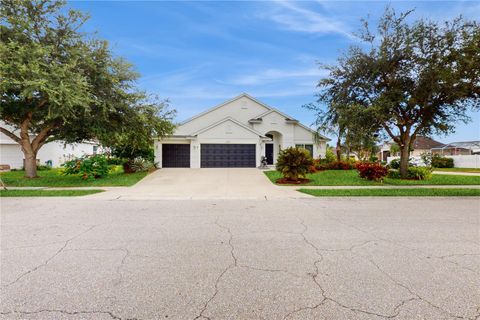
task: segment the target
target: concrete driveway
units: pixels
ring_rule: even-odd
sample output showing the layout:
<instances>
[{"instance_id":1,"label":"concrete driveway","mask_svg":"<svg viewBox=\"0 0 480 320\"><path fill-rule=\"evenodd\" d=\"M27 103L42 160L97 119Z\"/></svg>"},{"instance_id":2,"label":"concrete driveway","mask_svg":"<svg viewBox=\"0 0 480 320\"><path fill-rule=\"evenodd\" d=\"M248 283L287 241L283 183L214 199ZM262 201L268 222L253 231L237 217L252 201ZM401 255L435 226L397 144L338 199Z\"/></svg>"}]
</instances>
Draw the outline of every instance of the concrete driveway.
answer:
<instances>
[{"instance_id":1,"label":"concrete driveway","mask_svg":"<svg viewBox=\"0 0 480 320\"><path fill-rule=\"evenodd\" d=\"M148 176L132 187L119 189L114 191L96 195L95 198L104 199L155 199L260 199L289 198L310 197L300 193L291 188L280 187L271 183L261 170L254 168L204 168L200 169L180 168L164 168L156 171Z\"/></svg>"},{"instance_id":2,"label":"concrete driveway","mask_svg":"<svg viewBox=\"0 0 480 320\"><path fill-rule=\"evenodd\" d=\"M1 276L0 319L333 319L478 319L480 314L480 203L478 198L375 198L297 199L275 200L143 201L43 198L3 198L1 202Z\"/></svg>"}]
</instances>

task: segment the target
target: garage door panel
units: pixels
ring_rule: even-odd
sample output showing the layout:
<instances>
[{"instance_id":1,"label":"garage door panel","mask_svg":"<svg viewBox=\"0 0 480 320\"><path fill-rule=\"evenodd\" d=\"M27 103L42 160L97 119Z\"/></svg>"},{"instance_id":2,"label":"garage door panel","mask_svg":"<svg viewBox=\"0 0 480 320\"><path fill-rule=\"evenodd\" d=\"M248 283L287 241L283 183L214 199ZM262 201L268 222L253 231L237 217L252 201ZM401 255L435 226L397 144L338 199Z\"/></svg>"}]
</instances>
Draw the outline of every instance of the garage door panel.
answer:
<instances>
[{"instance_id":1,"label":"garage door panel","mask_svg":"<svg viewBox=\"0 0 480 320\"><path fill-rule=\"evenodd\" d=\"M190 144L162 144L162 167L166 168L173 167L181 167L190 168Z\"/></svg>"},{"instance_id":2,"label":"garage door panel","mask_svg":"<svg viewBox=\"0 0 480 320\"><path fill-rule=\"evenodd\" d=\"M224 167L256 167L256 144L201 144L201 167L205 168Z\"/></svg>"}]
</instances>

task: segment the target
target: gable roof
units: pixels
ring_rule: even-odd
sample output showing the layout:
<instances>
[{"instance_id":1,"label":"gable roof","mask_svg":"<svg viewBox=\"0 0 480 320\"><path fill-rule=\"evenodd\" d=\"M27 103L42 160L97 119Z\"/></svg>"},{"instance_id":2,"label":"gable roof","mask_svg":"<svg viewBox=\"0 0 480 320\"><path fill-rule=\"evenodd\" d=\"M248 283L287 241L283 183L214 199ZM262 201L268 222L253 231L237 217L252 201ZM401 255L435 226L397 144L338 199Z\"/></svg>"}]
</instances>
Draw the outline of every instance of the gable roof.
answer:
<instances>
[{"instance_id":1,"label":"gable roof","mask_svg":"<svg viewBox=\"0 0 480 320\"><path fill-rule=\"evenodd\" d=\"M274 112L281 115L281 116L285 117L285 120L294 121L295 121L295 124L312 133L313 134L318 134L319 138L323 140L329 141L332 140L327 137L304 125L300 122L292 117L278 110L278 109L267 106L270 110L267 111L259 115L254 117L252 120L256 119L260 119L265 116L269 114Z\"/></svg>"},{"instance_id":2,"label":"gable roof","mask_svg":"<svg viewBox=\"0 0 480 320\"><path fill-rule=\"evenodd\" d=\"M243 93L233 98L213 107L206 110L192 117L187 119L180 123L179 124L179 125L183 125L206 114L211 112L224 106L232 102L242 98L245 97L251 100L268 109L272 109L269 106L258 100L246 93Z\"/></svg>"},{"instance_id":3,"label":"gable roof","mask_svg":"<svg viewBox=\"0 0 480 320\"><path fill-rule=\"evenodd\" d=\"M232 102L245 97L268 109L268 110L257 116L252 119L257 119L267 115L273 112L275 112L283 116L287 120L296 122L295 124L312 133L318 135L320 139L327 141L332 140L325 136L320 134L314 130L304 125L297 120L290 116L258 100L250 95L246 93L242 93L242 94L204 111L190 118L185 120L178 125L181 126L187 123L204 115L222 107ZM197 132L193 136L199 133L204 132L202 130L213 127L226 120L228 118L225 118L216 123ZM237 124L238 124L247 129L252 130L252 129L244 125L230 117L227 117ZM263 137L263 135L258 132L254 130L252 131L256 133Z\"/></svg>"},{"instance_id":4,"label":"gable roof","mask_svg":"<svg viewBox=\"0 0 480 320\"><path fill-rule=\"evenodd\" d=\"M236 120L231 117L227 117L202 129L190 135L193 136L197 136L197 135L209 130L227 121L230 121L251 132L263 138L265 138L265 136L259 132L247 126Z\"/></svg>"},{"instance_id":5,"label":"gable roof","mask_svg":"<svg viewBox=\"0 0 480 320\"><path fill-rule=\"evenodd\" d=\"M417 136L415 140L413 145L413 149L429 149L443 146L444 144L437 141L429 137L423 136Z\"/></svg>"},{"instance_id":6,"label":"gable roof","mask_svg":"<svg viewBox=\"0 0 480 320\"><path fill-rule=\"evenodd\" d=\"M253 119L259 119L269 114L274 112L279 114L284 117L288 120L292 120L297 121L297 120L282 112L277 109L272 107L267 107L271 110L269 110L259 115L254 117Z\"/></svg>"}]
</instances>

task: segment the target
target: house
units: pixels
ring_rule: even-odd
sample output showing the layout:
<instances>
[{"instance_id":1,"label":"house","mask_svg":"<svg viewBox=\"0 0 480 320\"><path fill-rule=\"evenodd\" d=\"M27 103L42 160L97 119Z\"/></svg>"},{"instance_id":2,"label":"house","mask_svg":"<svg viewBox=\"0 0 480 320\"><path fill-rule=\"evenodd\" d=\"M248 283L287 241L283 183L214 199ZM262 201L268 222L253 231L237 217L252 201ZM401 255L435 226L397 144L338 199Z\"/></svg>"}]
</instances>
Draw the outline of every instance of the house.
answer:
<instances>
[{"instance_id":1,"label":"house","mask_svg":"<svg viewBox=\"0 0 480 320\"><path fill-rule=\"evenodd\" d=\"M460 142L455 142L449 143L439 147L432 148L432 154L446 155L444 156L451 155L471 155L480 154L480 141L462 141Z\"/></svg>"},{"instance_id":2,"label":"house","mask_svg":"<svg viewBox=\"0 0 480 320\"><path fill-rule=\"evenodd\" d=\"M411 157L419 157L423 154L432 152L432 148L436 148L443 147L444 144L433 139L429 137L423 136L417 136L413 144L410 154ZM392 154L391 149L392 145L397 144L391 140L385 142L381 145L380 150L378 157L380 161L387 161L387 158L391 156L397 156L400 154Z\"/></svg>"},{"instance_id":3,"label":"house","mask_svg":"<svg viewBox=\"0 0 480 320\"><path fill-rule=\"evenodd\" d=\"M276 162L279 151L285 148L293 146L305 148L316 158L320 156L325 157L326 143L329 139L316 133L290 116L244 93L203 112L179 124L173 135L154 142L155 160L159 167L182 167L199 168L232 167L256 167L260 165L262 156L266 157L267 163L271 165Z\"/></svg>"},{"instance_id":4,"label":"house","mask_svg":"<svg viewBox=\"0 0 480 320\"><path fill-rule=\"evenodd\" d=\"M66 161L88 154L103 153L101 146L95 142L87 142L71 144L66 144L60 141L55 141L44 144L37 153L37 164L42 165L49 164L53 167L58 167ZM20 145L9 137L0 132L0 167L8 167L12 169L20 169L24 167L24 156ZM10 130L13 129L0 121L1 126Z\"/></svg>"}]
</instances>

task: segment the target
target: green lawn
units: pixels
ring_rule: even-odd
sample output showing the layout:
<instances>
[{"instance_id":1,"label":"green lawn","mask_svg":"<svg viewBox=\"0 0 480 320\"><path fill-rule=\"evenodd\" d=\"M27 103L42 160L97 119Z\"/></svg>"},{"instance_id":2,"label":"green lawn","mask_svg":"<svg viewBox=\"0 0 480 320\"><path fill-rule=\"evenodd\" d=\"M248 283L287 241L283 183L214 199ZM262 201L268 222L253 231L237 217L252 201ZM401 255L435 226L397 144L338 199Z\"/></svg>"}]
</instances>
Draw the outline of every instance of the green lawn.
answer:
<instances>
[{"instance_id":1,"label":"green lawn","mask_svg":"<svg viewBox=\"0 0 480 320\"><path fill-rule=\"evenodd\" d=\"M307 178L311 180L307 185L312 186L357 186L382 185L382 183L365 180L360 178L356 170L327 170L312 174L308 174ZM480 185L480 176L441 175L435 175L434 173L432 179L423 181L413 180L385 179L383 185ZM265 174L274 184L277 179L281 178L281 174L277 171L264 171Z\"/></svg>"},{"instance_id":2,"label":"green lawn","mask_svg":"<svg viewBox=\"0 0 480 320\"><path fill-rule=\"evenodd\" d=\"M459 172L476 173L480 173L480 168L434 168L434 171L454 172Z\"/></svg>"},{"instance_id":3,"label":"green lawn","mask_svg":"<svg viewBox=\"0 0 480 320\"><path fill-rule=\"evenodd\" d=\"M0 176L3 181L7 186L27 187L77 187L92 186L96 187L107 186L129 186L133 185L146 176L147 172L142 172L127 174L123 173L123 169L119 167L106 177L93 180L83 180L78 176L68 175L64 175L61 173L61 169L55 169L43 171L38 171L39 178L29 179L24 178L24 171L13 171L1 173Z\"/></svg>"},{"instance_id":4,"label":"green lawn","mask_svg":"<svg viewBox=\"0 0 480 320\"><path fill-rule=\"evenodd\" d=\"M404 189L299 189L298 191L318 197L345 196L449 196L447 197L456 196L480 196L480 189L462 189L426 188L416 188L408 189L402 188Z\"/></svg>"},{"instance_id":5,"label":"green lawn","mask_svg":"<svg viewBox=\"0 0 480 320\"><path fill-rule=\"evenodd\" d=\"M90 190L0 190L0 197L64 197L79 196L83 196L103 192L103 190L88 189Z\"/></svg>"}]
</instances>

